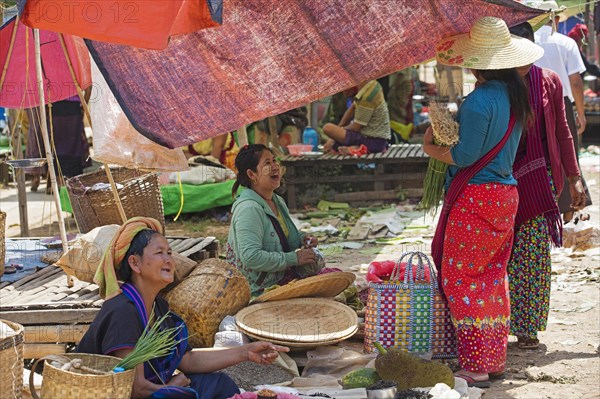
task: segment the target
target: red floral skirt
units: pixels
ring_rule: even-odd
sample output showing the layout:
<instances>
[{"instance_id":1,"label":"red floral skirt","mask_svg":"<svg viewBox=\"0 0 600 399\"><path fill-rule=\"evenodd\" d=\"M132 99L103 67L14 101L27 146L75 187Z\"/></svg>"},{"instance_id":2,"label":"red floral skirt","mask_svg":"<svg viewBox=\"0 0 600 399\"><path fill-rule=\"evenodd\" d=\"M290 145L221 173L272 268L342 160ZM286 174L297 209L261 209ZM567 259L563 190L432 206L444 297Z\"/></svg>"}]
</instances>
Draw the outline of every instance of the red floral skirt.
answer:
<instances>
[{"instance_id":1,"label":"red floral skirt","mask_svg":"<svg viewBox=\"0 0 600 399\"><path fill-rule=\"evenodd\" d=\"M442 264L442 279L443 289L447 298L457 336L459 359L462 368L469 371L481 373L504 370L509 330L510 310L507 270L507 264L511 254L515 217L518 205L518 195L516 186L488 183L490 184L467 185L450 212L444 238L444 252Z\"/></svg>"}]
</instances>

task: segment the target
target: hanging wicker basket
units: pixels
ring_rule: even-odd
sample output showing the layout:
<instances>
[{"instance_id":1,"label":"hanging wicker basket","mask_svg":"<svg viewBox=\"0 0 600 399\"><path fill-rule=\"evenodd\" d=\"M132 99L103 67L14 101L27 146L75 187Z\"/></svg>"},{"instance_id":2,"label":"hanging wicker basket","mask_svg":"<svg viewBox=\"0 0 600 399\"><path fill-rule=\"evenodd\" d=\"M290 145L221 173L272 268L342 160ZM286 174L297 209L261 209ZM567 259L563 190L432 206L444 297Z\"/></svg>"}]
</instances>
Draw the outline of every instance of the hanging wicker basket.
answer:
<instances>
[{"instance_id":1,"label":"hanging wicker basket","mask_svg":"<svg viewBox=\"0 0 600 399\"><path fill-rule=\"evenodd\" d=\"M234 315L248 304L250 297L250 288L245 278L239 273L235 267L222 260L211 258L201 263L178 285L165 295L171 309L185 320L190 334L189 342L192 347L212 347L214 343L214 337L223 318L228 315Z\"/></svg>"},{"instance_id":2,"label":"hanging wicker basket","mask_svg":"<svg viewBox=\"0 0 600 399\"><path fill-rule=\"evenodd\" d=\"M44 358L38 359L32 368L34 371L39 361L45 360L41 393L42 399L51 398L103 399L129 399L133 388L134 373L133 369L118 373L111 372L121 359L115 357L92 354L70 353L59 355L71 360L76 359L82 359L82 366L102 372L108 372L103 375L81 373L63 370L51 364L51 359ZM40 399L33 383L33 373L31 373L29 382L32 395L35 399Z\"/></svg>"},{"instance_id":3,"label":"hanging wicker basket","mask_svg":"<svg viewBox=\"0 0 600 399\"><path fill-rule=\"evenodd\" d=\"M77 176L67 180L66 185L74 215L81 233L86 233L97 227L112 224L123 224L105 171L102 169L94 172ZM122 168L110 168L118 188L119 197L122 203L127 218L141 216L155 218L164 226L164 212L162 198L157 174L153 173L146 174L138 170ZM97 183L105 183L104 187L100 189L91 189Z\"/></svg>"},{"instance_id":4,"label":"hanging wicker basket","mask_svg":"<svg viewBox=\"0 0 600 399\"><path fill-rule=\"evenodd\" d=\"M22 397L24 363L23 362L23 342L24 338L22 325L5 320L0 320L1 322L9 326L16 334L5 337L0 336L0 398L5 398L10 399Z\"/></svg>"}]
</instances>

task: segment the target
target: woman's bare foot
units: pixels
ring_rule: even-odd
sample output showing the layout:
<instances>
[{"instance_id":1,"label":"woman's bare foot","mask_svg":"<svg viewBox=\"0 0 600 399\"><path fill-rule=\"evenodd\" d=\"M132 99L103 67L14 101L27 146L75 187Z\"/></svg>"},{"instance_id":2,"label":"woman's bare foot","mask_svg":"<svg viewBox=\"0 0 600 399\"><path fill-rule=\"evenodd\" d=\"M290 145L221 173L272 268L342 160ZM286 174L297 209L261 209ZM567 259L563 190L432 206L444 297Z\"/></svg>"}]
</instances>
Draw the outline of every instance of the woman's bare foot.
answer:
<instances>
[{"instance_id":1,"label":"woman's bare foot","mask_svg":"<svg viewBox=\"0 0 600 399\"><path fill-rule=\"evenodd\" d=\"M323 146L324 153L325 152L329 152L333 150L333 146L335 143L336 142L332 139L328 139Z\"/></svg>"}]
</instances>

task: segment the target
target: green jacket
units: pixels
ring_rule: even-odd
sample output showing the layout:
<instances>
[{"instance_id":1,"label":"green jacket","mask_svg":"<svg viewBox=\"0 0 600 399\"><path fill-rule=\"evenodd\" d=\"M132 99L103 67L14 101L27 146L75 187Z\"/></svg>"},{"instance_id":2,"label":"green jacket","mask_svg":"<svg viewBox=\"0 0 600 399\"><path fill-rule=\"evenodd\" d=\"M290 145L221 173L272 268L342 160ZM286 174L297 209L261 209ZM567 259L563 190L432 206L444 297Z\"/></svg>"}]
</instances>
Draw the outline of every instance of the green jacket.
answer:
<instances>
[{"instance_id":1,"label":"green jacket","mask_svg":"<svg viewBox=\"0 0 600 399\"><path fill-rule=\"evenodd\" d=\"M280 240L272 223L267 215L276 216L261 196L251 189L244 189L242 193L237 197L232 207L232 218L229 232L226 252L228 262L238 268L246 278L250 285L252 296L260 295L264 289L278 284L291 266L300 279L315 274L319 271L313 267L305 266L298 266L295 250L301 247L304 235L298 231L290 217L288 209L283 199L274 193L273 199L283 216L289 232L288 241L291 252L284 252Z\"/></svg>"}]
</instances>

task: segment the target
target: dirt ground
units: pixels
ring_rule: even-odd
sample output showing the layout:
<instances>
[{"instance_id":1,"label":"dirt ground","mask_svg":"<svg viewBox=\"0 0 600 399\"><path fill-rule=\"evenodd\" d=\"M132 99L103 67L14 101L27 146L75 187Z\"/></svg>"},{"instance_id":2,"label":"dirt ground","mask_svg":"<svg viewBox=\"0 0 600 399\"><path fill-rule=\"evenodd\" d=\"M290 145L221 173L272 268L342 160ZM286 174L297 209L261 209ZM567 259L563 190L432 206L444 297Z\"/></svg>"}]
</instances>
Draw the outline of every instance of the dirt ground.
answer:
<instances>
[{"instance_id":1,"label":"dirt ground","mask_svg":"<svg viewBox=\"0 0 600 399\"><path fill-rule=\"evenodd\" d=\"M516 346L516 339L512 336L509 344L506 381L492 383L492 388L485 390L485 398L557 398L600 398L600 247L577 254L569 254L569 251L557 250L553 251L553 281L550 318L547 331L540 334L541 344L539 350L527 351L519 350ZM368 250L375 247L374 243L366 242L362 249L342 249L331 251L328 257L328 266L334 267L364 275L365 267L372 260L394 259L407 250L420 250L428 253L430 241L435 224L431 221L424 221L430 225L428 229L414 232L424 238L424 244L390 244L377 254ZM182 221L167 223L167 234L172 235L201 236L216 236L223 244L227 238L228 221L218 221L214 218L187 217ZM600 155L582 160L582 168L590 189L594 205L586 209L597 228L600 224ZM59 233L55 223L32 231L31 235L47 236ZM66 224L72 232L76 227L72 220ZM353 347L360 348L360 342L352 342Z\"/></svg>"}]
</instances>

